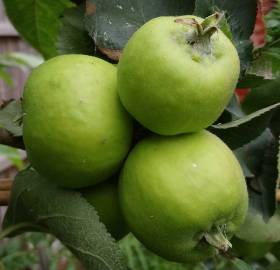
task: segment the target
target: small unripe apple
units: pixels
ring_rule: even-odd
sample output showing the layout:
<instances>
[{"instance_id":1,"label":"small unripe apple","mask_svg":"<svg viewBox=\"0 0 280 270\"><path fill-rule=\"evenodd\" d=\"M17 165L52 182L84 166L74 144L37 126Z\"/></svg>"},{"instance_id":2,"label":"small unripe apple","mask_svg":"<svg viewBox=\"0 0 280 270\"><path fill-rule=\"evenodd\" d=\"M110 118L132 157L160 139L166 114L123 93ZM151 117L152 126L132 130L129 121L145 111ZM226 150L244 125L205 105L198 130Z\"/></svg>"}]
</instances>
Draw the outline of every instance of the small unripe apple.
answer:
<instances>
[{"instance_id":1,"label":"small unripe apple","mask_svg":"<svg viewBox=\"0 0 280 270\"><path fill-rule=\"evenodd\" d=\"M236 233L236 237L237 237L248 242L280 242L280 212L278 209L276 212L268 221L265 221L262 215L259 211L255 209L251 206L248 211L245 221Z\"/></svg>"},{"instance_id":2,"label":"small unripe apple","mask_svg":"<svg viewBox=\"0 0 280 270\"><path fill-rule=\"evenodd\" d=\"M280 241L280 214L279 209L267 222L263 217L261 212L260 212L252 206L250 206L247 213L245 221L236 233L232 243L233 243L233 252L234 254L250 261L259 259L263 257L267 253L268 253L271 249L273 253L277 254L277 245Z\"/></svg>"},{"instance_id":3,"label":"small unripe apple","mask_svg":"<svg viewBox=\"0 0 280 270\"><path fill-rule=\"evenodd\" d=\"M236 237L235 237L231 239L231 242L233 246L232 253L233 255L241 258L249 262L258 260L264 257L272 248L274 244L275 243L269 242L249 242Z\"/></svg>"}]
</instances>

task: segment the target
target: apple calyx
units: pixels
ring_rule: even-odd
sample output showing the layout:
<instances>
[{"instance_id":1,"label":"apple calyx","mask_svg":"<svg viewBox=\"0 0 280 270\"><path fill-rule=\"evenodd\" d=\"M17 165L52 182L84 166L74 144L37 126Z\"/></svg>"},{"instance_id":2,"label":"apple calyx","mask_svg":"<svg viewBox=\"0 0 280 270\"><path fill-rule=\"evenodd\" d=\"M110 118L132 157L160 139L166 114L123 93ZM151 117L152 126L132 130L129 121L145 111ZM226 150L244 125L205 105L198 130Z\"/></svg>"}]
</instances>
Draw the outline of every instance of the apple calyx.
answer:
<instances>
[{"instance_id":1,"label":"apple calyx","mask_svg":"<svg viewBox=\"0 0 280 270\"><path fill-rule=\"evenodd\" d=\"M216 248L224 253L228 251L229 248L232 248L232 244L230 242L227 238L225 232L225 227L224 225L224 229L217 225L213 231L205 233L204 236L205 240L212 246Z\"/></svg>"},{"instance_id":2,"label":"apple calyx","mask_svg":"<svg viewBox=\"0 0 280 270\"><path fill-rule=\"evenodd\" d=\"M189 44L199 51L206 54L210 54L211 52L210 39L213 34L218 31L219 27L219 25L224 16L224 13L215 12L215 13L207 17L200 23L194 18L178 18L174 20L174 22L184 24L182 25L187 25L192 27L192 29L187 33L186 38L187 43Z\"/></svg>"},{"instance_id":3,"label":"apple calyx","mask_svg":"<svg viewBox=\"0 0 280 270\"><path fill-rule=\"evenodd\" d=\"M224 13L222 12L215 12L215 13L205 18L201 24L198 23L197 25L198 29L198 33L203 36L208 36L209 38L219 29L219 25L224 16Z\"/></svg>"}]
</instances>

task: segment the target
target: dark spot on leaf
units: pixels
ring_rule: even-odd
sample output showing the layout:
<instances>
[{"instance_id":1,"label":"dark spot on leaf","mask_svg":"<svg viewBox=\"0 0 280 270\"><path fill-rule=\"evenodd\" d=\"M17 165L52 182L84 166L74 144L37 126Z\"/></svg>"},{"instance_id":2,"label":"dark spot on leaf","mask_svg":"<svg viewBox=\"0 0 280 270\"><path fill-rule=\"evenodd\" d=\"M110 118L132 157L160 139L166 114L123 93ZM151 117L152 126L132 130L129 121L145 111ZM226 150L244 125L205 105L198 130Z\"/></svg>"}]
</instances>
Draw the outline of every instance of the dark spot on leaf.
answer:
<instances>
[{"instance_id":1,"label":"dark spot on leaf","mask_svg":"<svg viewBox=\"0 0 280 270\"><path fill-rule=\"evenodd\" d=\"M93 39L97 48L109 48L112 50L122 50L135 31L139 28L146 22L153 18L161 16L177 16L177 18L185 14L192 14L194 7L194 1L187 1L183 0L173 1L166 3L166 0L151 1L147 0L126 1L122 0L115 1L109 0L85 0L94 4L96 9L95 13L89 15L90 11L85 17L85 25L90 37ZM97 49L94 54L99 52ZM107 35L103 35L106 31Z\"/></svg>"}]
</instances>

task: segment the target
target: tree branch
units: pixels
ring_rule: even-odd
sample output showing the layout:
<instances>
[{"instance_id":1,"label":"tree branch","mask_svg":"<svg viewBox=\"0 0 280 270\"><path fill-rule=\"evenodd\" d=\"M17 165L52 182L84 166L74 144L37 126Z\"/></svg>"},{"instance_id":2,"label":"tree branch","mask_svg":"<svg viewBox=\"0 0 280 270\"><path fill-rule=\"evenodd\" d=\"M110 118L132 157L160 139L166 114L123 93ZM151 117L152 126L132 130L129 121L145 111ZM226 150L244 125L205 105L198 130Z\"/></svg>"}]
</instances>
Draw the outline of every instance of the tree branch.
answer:
<instances>
[{"instance_id":1,"label":"tree branch","mask_svg":"<svg viewBox=\"0 0 280 270\"><path fill-rule=\"evenodd\" d=\"M13 183L13 180L9 178L4 178L0 180L0 191L10 191Z\"/></svg>"}]
</instances>

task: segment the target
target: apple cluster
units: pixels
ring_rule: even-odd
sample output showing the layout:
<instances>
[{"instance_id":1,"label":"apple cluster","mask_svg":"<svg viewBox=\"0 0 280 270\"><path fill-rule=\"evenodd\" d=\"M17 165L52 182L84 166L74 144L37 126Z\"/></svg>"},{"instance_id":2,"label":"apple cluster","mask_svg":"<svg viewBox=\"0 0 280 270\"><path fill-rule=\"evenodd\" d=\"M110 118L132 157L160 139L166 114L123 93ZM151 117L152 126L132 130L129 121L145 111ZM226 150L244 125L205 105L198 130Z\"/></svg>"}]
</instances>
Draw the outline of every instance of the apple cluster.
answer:
<instances>
[{"instance_id":1,"label":"apple cluster","mask_svg":"<svg viewBox=\"0 0 280 270\"><path fill-rule=\"evenodd\" d=\"M154 18L136 31L127 44L117 66L95 57L84 55L64 55L52 58L33 70L26 84L23 99L23 123L24 141L31 165L45 178L64 188L81 189L87 199L97 210L101 219L115 238L120 240L129 230L150 250L169 260L180 262L202 260L214 255L220 250L224 252L231 247L230 239L243 222L247 213L248 197L245 180L239 164L232 152L218 137L205 130L219 118L232 96L239 76L240 66L238 55L234 46L218 27L219 16L215 14L205 19L192 16ZM132 145L135 121L149 131L149 135Z\"/></svg>"}]
</instances>

